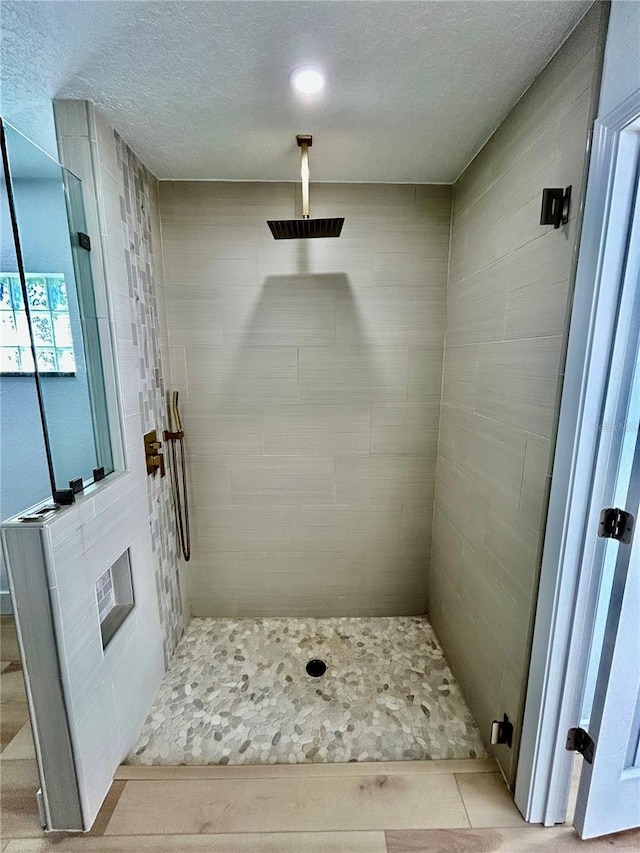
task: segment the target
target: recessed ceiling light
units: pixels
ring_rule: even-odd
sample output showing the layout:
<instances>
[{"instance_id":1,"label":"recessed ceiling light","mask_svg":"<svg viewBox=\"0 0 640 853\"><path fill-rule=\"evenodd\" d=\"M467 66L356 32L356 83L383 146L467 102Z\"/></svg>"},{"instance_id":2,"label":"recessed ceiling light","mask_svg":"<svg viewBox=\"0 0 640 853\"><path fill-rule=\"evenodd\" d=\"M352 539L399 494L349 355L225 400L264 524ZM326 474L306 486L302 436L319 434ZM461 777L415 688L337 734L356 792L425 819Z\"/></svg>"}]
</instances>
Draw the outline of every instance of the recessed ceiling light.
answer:
<instances>
[{"instance_id":1,"label":"recessed ceiling light","mask_svg":"<svg viewBox=\"0 0 640 853\"><path fill-rule=\"evenodd\" d=\"M323 70L320 67L307 65L296 68L292 73L290 77L290 81L293 89L303 94L315 94L322 90L325 84L325 78Z\"/></svg>"}]
</instances>

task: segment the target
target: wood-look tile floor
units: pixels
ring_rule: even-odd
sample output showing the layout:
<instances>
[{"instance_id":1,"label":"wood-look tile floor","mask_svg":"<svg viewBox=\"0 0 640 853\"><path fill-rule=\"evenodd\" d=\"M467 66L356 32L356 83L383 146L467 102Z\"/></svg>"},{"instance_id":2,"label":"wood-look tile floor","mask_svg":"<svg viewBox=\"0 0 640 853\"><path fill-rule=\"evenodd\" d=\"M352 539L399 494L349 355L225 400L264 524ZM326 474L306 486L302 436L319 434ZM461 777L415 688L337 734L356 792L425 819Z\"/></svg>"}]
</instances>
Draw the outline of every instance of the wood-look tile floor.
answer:
<instances>
[{"instance_id":1,"label":"wood-look tile floor","mask_svg":"<svg viewBox=\"0 0 640 853\"><path fill-rule=\"evenodd\" d=\"M40 853L54 849L59 853L188 853L195 850L210 853L539 853L637 851L640 847L640 832L636 831L582 843L570 826L548 829L529 826L521 818L493 763L488 760L412 762L369 765L313 765L258 767L122 767L89 835L43 834L39 826L35 796L39 784L27 717L19 717L27 709L17 660L3 659L0 673L1 713L10 720L6 731L17 730L0 754L1 799L0 851L8 853ZM10 636L11 625L4 616L1 621L3 650L14 649Z\"/></svg>"}]
</instances>

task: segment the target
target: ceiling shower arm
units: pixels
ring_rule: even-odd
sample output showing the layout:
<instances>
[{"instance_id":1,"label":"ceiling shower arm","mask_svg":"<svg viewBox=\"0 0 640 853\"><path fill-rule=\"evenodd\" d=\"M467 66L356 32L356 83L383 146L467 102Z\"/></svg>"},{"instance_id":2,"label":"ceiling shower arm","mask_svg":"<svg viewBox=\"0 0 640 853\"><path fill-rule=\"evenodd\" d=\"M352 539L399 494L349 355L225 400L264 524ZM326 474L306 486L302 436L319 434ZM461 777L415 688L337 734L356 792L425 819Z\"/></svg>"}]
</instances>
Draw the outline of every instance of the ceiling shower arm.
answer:
<instances>
[{"instance_id":1,"label":"ceiling shower arm","mask_svg":"<svg viewBox=\"0 0 640 853\"><path fill-rule=\"evenodd\" d=\"M308 149L312 144L312 136L299 134L296 138L298 146L301 148L301 172L302 194L302 219L309 219L310 214L309 195L309 184L310 178Z\"/></svg>"}]
</instances>

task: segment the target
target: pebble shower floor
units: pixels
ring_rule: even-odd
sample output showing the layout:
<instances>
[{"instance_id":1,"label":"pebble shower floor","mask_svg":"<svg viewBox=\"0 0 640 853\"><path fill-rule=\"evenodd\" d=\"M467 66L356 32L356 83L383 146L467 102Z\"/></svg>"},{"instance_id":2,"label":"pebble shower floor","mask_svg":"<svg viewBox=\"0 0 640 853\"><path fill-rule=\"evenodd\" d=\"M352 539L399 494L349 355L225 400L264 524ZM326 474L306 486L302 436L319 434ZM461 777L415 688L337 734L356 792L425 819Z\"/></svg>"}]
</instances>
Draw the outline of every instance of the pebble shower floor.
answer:
<instances>
[{"instance_id":1,"label":"pebble shower floor","mask_svg":"<svg viewBox=\"0 0 640 853\"><path fill-rule=\"evenodd\" d=\"M245 764L483 758L487 754L477 728L426 617L391 617L387 618L331 618L193 619L179 644L139 738L128 759L129 764L160 765ZM322 659L327 664L326 674L316 679L307 675L306 665L310 659Z\"/></svg>"}]
</instances>

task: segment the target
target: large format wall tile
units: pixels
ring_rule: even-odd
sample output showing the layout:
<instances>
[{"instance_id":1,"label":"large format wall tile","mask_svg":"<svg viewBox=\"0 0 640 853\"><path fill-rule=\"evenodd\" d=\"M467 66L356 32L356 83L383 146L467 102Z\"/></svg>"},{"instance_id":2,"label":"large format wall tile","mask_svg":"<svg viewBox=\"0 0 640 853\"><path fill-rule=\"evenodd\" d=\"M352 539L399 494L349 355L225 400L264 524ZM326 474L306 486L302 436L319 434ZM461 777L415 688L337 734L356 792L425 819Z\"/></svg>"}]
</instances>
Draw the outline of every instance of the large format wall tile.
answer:
<instances>
[{"instance_id":1,"label":"large format wall tile","mask_svg":"<svg viewBox=\"0 0 640 853\"><path fill-rule=\"evenodd\" d=\"M265 220L299 215L299 187L294 184L256 184L163 182L160 189L170 348L174 385L181 391L189 460L194 540L189 575L193 611L199 615L385 615L424 612L429 559L444 337L452 188L439 186L321 184L310 187L314 216L346 216L340 240L273 241Z\"/></svg>"},{"instance_id":2,"label":"large format wall tile","mask_svg":"<svg viewBox=\"0 0 640 853\"><path fill-rule=\"evenodd\" d=\"M599 71L605 8L596 3L455 184L446 319L446 332L431 561L428 590L429 614L482 733L488 734L491 721L507 713L518 730L535 598L564 350L585 160ZM558 230L539 224L541 191L544 187L574 185L569 224ZM513 778L513 751L501 746L494 750L508 778Z\"/></svg>"}]
</instances>

